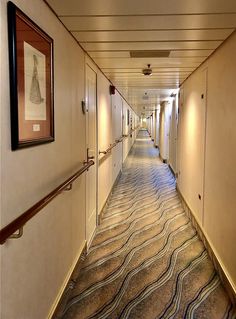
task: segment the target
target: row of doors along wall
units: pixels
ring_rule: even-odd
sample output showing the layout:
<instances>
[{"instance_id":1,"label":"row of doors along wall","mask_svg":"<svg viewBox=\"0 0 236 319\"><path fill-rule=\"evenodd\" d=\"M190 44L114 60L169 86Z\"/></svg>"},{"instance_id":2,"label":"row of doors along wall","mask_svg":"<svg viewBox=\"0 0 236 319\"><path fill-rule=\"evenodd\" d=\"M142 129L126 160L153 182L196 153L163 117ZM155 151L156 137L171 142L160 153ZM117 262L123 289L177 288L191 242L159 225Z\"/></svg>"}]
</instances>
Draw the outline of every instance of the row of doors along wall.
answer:
<instances>
[{"instance_id":1,"label":"row of doors along wall","mask_svg":"<svg viewBox=\"0 0 236 319\"><path fill-rule=\"evenodd\" d=\"M95 165L91 166L86 175L86 239L88 246L91 241L98 222L99 207L98 203L100 199L98 189L98 169L99 165L98 160L98 117L97 110L100 109L98 104L97 90L98 82L97 78L99 75L86 63L86 90L85 94L86 98L86 137L87 159L92 159L95 161ZM103 103L107 103L107 110L112 109L109 117L104 123L104 125L111 125L112 128L110 132L111 136L110 143L120 138L123 134L127 134L134 128L137 121L133 112L127 104L118 93L110 97L110 105L108 100L103 99ZM105 191L104 197L108 196L108 194L119 173L122 168L122 163L126 158L133 143L135 138L135 132L132 132L127 139L125 139L123 143L119 143L112 151L112 159L108 158L106 159L108 166L112 171L111 183ZM107 82L107 90L109 87L109 82ZM109 167L109 159L111 161Z\"/></svg>"}]
</instances>

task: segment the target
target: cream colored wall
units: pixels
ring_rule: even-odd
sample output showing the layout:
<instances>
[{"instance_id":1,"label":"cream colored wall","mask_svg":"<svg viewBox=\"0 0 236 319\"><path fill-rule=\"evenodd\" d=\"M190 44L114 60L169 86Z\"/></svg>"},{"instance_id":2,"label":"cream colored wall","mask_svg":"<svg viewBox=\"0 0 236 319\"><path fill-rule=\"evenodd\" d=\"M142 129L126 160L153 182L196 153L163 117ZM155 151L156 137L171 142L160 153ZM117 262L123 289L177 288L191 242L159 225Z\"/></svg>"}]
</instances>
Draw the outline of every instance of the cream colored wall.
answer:
<instances>
[{"instance_id":1,"label":"cream colored wall","mask_svg":"<svg viewBox=\"0 0 236 319\"><path fill-rule=\"evenodd\" d=\"M151 118L150 115L147 119L146 124L147 122L147 129L150 135L151 133Z\"/></svg>"},{"instance_id":2,"label":"cream colored wall","mask_svg":"<svg viewBox=\"0 0 236 319\"><path fill-rule=\"evenodd\" d=\"M124 129L122 122L127 124L127 111L124 112L125 116L124 122L122 119L124 105L126 110L129 108L131 114L132 110L123 99L120 94L116 91L115 95L110 96L109 91L110 83L99 70L96 70L98 80L97 97L98 105L97 104L98 112L98 149L102 151L106 150L113 143L122 136L123 128L126 135L132 126L125 125ZM122 163L124 159L122 152L125 151L125 159L132 145L132 138L128 137L123 143L118 144L112 149L111 153L105 156L102 154L99 155L98 180L98 214L100 214L105 204L113 186L113 185L122 169ZM96 69L95 65L93 69ZM132 114L132 115L134 119L134 114Z\"/></svg>"},{"instance_id":3,"label":"cream colored wall","mask_svg":"<svg viewBox=\"0 0 236 319\"><path fill-rule=\"evenodd\" d=\"M164 105L162 104L160 108L160 117L159 134L159 146L160 156L164 159L163 155L164 156L165 155L164 152L164 142L165 126L165 118L164 109Z\"/></svg>"},{"instance_id":4,"label":"cream colored wall","mask_svg":"<svg viewBox=\"0 0 236 319\"><path fill-rule=\"evenodd\" d=\"M156 111L156 125L155 123L156 132L155 136L154 145L159 147L160 142L159 139L160 123L160 106Z\"/></svg>"},{"instance_id":5,"label":"cream colored wall","mask_svg":"<svg viewBox=\"0 0 236 319\"><path fill-rule=\"evenodd\" d=\"M160 120L159 135L160 143L159 147L160 151L160 154L163 160L168 160L169 158L169 139L170 121L171 107L170 103L171 102L165 101L161 104L160 113Z\"/></svg>"},{"instance_id":6,"label":"cream colored wall","mask_svg":"<svg viewBox=\"0 0 236 319\"><path fill-rule=\"evenodd\" d=\"M146 118L142 118L141 121L141 127L145 129L147 129L147 122Z\"/></svg>"},{"instance_id":7,"label":"cream colored wall","mask_svg":"<svg viewBox=\"0 0 236 319\"><path fill-rule=\"evenodd\" d=\"M184 101L180 106L179 119L179 147L182 157L179 163L178 171L179 171L178 185L180 190L186 197L188 204L192 211L194 211L199 222L202 224L203 220L203 189L204 167L205 131L205 113L206 105L205 107L206 95L206 71L204 70L199 72L197 77L192 77L183 85ZM202 100L202 94L204 94L204 98ZM200 194L201 200L199 197Z\"/></svg>"},{"instance_id":8,"label":"cream colored wall","mask_svg":"<svg viewBox=\"0 0 236 319\"><path fill-rule=\"evenodd\" d=\"M181 172L180 178L183 179L178 183L187 202L191 202L191 198L196 197L197 185L201 185L202 175L204 182L204 210L202 216L202 227L232 283L236 288L236 256L235 252L236 232L235 226L236 217L235 213L236 209L236 171L235 167L236 159L236 150L235 146L236 136L236 128L235 124L236 112L235 104L236 98L235 82L236 66L235 54L236 50L236 34L234 33L217 51L214 55L197 70L184 84L184 96L188 100L184 102L184 109L191 108L189 111L185 110L186 116L180 125L182 132L180 138L187 141L180 146L182 151L188 158L178 153L178 160ZM207 92L207 108L206 131L205 177L203 173L203 167L199 168L199 161L202 162L202 153L198 153L202 148L194 146L197 138L198 144L203 140L202 136L203 132L202 123L204 119L201 115L201 106L196 104L199 99L200 87L203 80L203 71L206 67L208 71ZM193 205L194 214L199 218L199 210ZM188 178L188 174L193 174L192 178ZM192 166L191 170L196 170L196 172L190 171L190 164ZM194 159L194 165L189 163ZM182 131L185 126L185 133ZM187 137L182 137L184 133ZM187 193L187 188L191 191ZM183 165L184 161L187 166Z\"/></svg>"},{"instance_id":9,"label":"cream colored wall","mask_svg":"<svg viewBox=\"0 0 236 319\"><path fill-rule=\"evenodd\" d=\"M97 93L98 125L98 150L104 151L113 143L112 122L112 114L111 97L109 93L109 82L98 70L97 76L98 84L97 89ZM101 160L104 155L102 154L99 155L98 178L98 213L100 213L103 207L110 192L112 185L112 152L106 156L106 160L102 161Z\"/></svg>"},{"instance_id":10,"label":"cream colored wall","mask_svg":"<svg viewBox=\"0 0 236 319\"><path fill-rule=\"evenodd\" d=\"M1 201L1 226L6 225L50 191L72 173L82 162L85 158L85 119L79 104L84 97L84 53L48 8L43 1L34 0L33 6L30 1L18 0L14 2L54 39L54 64L55 142L12 152L10 146L9 84L7 34L7 19L6 0L1 0L1 24L1 124L1 185L3 191ZM39 319L46 318L72 266L84 244L85 236L85 176L83 176L74 184L72 192L66 192L59 196L24 227L24 236L17 240L10 240L1 247L1 318L8 319Z\"/></svg>"},{"instance_id":11,"label":"cream colored wall","mask_svg":"<svg viewBox=\"0 0 236 319\"><path fill-rule=\"evenodd\" d=\"M123 134L127 135L131 128L130 123L128 126L127 123L127 111L129 108L130 114L131 117L133 111L132 110L129 105L128 105L126 101L123 101ZM129 136L123 140L123 162L125 161L132 145L133 141L129 134Z\"/></svg>"},{"instance_id":12,"label":"cream colored wall","mask_svg":"<svg viewBox=\"0 0 236 319\"><path fill-rule=\"evenodd\" d=\"M176 172L177 169L176 164L176 160L177 140L177 128L178 108L178 96L176 96L173 100L171 106L171 119L170 124L169 143L169 164L174 172Z\"/></svg>"},{"instance_id":13,"label":"cream colored wall","mask_svg":"<svg viewBox=\"0 0 236 319\"><path fill-rule=\"evenodd\" d=\"M236 128L235 124L236 112L235 104L236 98L235 82L236 66L235 56L236 48L236 34L234 34L225 45L221 47L208 64L207 128L206 145L205 180L204 223L204 227L222 261L229 273L233 281L236 289L236 256L235 252L236 232L236 214L236 199L235 195L236 191L236 170L235 166L236 160Z\"/></svg>"},{"instance_id":14,"label":"cream colored wall","mask_svg":"<svg viewBox=\"0 0 236 319\"><path fill-rule=\"evenodd\" d=\"M140 123L141 125L140 121L140 117L136 114L134 115L135 117L135 124L134 128L137 128L134 133L134 136L136 140L140 127Z\"/></svg>"},{"instance_id":15,"label":"cream colored wall","mask_svg":"<svg viewBox=\"0 0 236 319\"><path fill-rule=\"evenodd\" d=\"M127 110L128 108L134 120L136 115L134 112L120 94L116 90L114 95L110 95L109 90L110 83L90 58L86 56L86 63L97 73L97 108L98 146L98 151L104 151L118 139L122 137L122 134L127 134L131 130L131 125L127 126ZM134 137L125 139L123 143L120 143L115 146L110 153L105 156L102 154L98 155L99 164L98 167L98 214L100 214L105 204L113 186L113 185L122 169L122 164L126 157L135 139ZM125 158L122 156L125 152ZM134 121L132 126L134 128ZM123 111L124 113L124 120L123 117Z\"/></svg>"},{"instance_id":16,"label":"cream colored wall","mask_svg":"<svg viewBox=\"0 0 236 319\"><path fill-rule=\"evenodd\" d=\"M123 100L119 93L117 91L116 90L115 95L112 96L112 126L113 142L122 137L122 112ZM114 182L115 182L118 175L122 168L122 143L120 143L113 149L112 156L112 186Z\"/></svg>"}]
</instances>

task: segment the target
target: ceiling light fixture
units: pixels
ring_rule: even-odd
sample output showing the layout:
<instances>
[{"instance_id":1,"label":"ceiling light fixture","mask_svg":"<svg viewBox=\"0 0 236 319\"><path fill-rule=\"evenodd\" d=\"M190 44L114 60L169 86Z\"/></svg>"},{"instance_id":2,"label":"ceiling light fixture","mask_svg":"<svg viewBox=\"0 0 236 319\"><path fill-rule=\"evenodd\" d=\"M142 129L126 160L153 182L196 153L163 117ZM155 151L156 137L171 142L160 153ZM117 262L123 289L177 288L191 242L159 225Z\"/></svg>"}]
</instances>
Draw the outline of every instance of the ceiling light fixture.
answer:
<instances>
[{"instance_id":1,"label":"ceiling light fixture","mask_svg":"<svg viewBox=\"0 0 236 319\"><path fill-rule=\"evenodd\" d=\"M152 75L152 69L149 67L152 65L148 64L147 66L148 67L142 70L143 75L148 76Z\"/></svg>"}]
</instances>

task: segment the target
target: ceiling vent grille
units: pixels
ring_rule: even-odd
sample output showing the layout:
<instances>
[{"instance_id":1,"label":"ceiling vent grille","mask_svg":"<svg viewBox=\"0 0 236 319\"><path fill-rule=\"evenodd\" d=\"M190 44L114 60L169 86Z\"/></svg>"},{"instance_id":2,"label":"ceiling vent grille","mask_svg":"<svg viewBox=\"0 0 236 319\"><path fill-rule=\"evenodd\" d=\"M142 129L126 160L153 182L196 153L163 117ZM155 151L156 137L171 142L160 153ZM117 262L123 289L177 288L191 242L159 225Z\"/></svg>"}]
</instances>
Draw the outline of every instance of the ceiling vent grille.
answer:
<instances>
[{"instance_id":1,"label":"ceiling vent grille","mask_svg":"<svg viewBox=\"0 0 236 319\"><path fill-rule=\"evenodd\" d=\"M140 50L136 50L134 51L130 51L130 57L133 58L158 58L169 57L170 53L170 51L156 50L157 51L147 50L142 51Z\"/></svg>"}]
</instances>

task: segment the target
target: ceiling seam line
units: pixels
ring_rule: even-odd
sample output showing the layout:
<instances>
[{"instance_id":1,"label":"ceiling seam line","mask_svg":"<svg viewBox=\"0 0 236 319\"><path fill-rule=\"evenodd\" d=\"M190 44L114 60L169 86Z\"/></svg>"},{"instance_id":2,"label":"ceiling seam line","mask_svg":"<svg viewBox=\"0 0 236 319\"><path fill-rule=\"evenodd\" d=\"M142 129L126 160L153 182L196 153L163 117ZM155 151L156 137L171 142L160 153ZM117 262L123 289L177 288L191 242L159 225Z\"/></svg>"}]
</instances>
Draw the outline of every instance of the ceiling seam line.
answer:
<instances>
[{"instance_id":1,"label":"ceiling seam line","mask_svg":"<svg viewBox=\"0 0 236 319\"><path fill-rule=\"evenodd\" d=\"M155 14L157 13L147 14L125 14L101 15L56 15L60 18L74 17L85 18L89 18L102 17L100 18L109 17L142 17L151 16L155 17L166 16L198 16L217 15L235 15L236 13L236 12L207 12L203 13L197 12L199 13L180 13L176 14L170 13L166 13L160 14L162 13Z\"/></svg>"},{"instance_id":2,"label":"ceiling seam line","mask_svg":"<svg viewBox=\"0 0 236 319\"><path fill-rule=\"evenodd\" d=\"M77 29L74 30L69 28L70 32L78 32L82 33L82 32L86 33L95 32L141 32L160 31L160 32L167 31L165 32L172 31L197 31L216 30L235 30L236 26L232 26L234 27L221 27L215 28L217 27L208 28L210 27L202 28L174 28L164 29L160 28L142 29L95 29L89 30Z\"/></svg>"}]
</instances>

